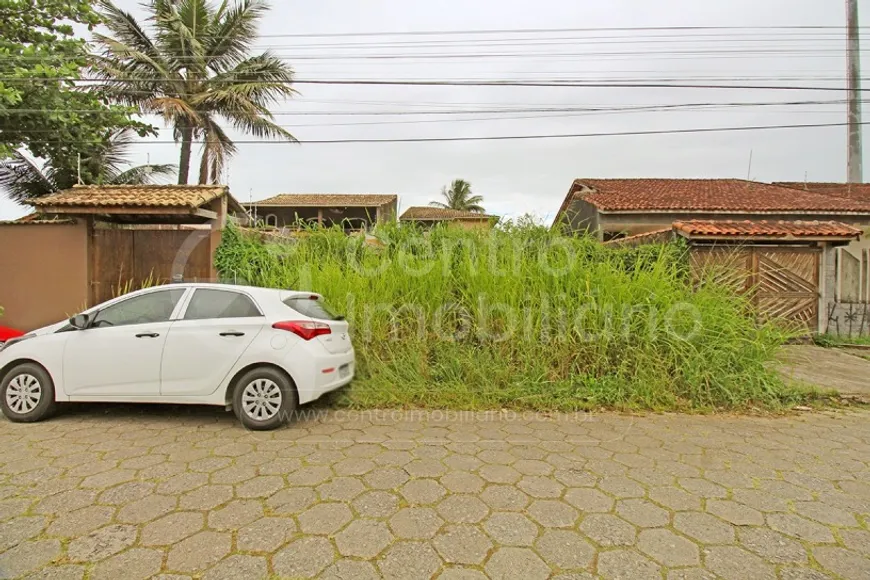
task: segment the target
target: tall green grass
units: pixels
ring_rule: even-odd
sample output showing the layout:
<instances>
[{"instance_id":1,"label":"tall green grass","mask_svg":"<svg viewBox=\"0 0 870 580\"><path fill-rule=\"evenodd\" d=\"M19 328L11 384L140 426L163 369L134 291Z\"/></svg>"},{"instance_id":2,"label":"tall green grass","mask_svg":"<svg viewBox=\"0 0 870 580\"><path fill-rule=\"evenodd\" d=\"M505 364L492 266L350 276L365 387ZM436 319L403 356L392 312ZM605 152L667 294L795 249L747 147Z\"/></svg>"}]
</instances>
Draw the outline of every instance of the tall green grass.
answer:
<instances>
[{"instance_id":1,"label":"tall green grass","mask_svg":"<svg viewBox=\"0 0 870 580\"><path fill-rule=\"evenodd\" d=\"M376 231L377 243L333 229L313 229L286 243L229 228L217 253L216 264L226 282L322 292L331 306L349 319L357 352L358 376L350 388L339 393L337 403L359 407L500 408L568 411L603 407L622 409L735 409L752 405L773 408L802 401L806 394L785 385L768 363L788 334L771 324L757 325L746 301L719 284L691 281L687 268L686 248L678 243L612 250L589 238L569 238L532 224L508 225L492 231L469 231L444 226L425 233L413 227L390 225Z\"/></svg>"}]
</instances>

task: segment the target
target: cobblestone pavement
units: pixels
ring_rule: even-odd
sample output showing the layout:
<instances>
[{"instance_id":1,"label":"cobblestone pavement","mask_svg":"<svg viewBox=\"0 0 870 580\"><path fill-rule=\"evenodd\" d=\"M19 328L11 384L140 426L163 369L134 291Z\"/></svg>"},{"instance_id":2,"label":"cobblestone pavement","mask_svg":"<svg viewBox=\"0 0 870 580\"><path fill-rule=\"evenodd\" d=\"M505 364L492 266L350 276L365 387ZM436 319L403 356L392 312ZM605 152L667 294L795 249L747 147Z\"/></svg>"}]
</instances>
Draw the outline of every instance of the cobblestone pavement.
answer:
<instances>
[{"instance_id":1,"label":"cobblestone pavement","mask_svg":"<svg viewBox=\"0 0 870 580\"><path fill-rule=\"evenodd\" d=\"M286 578L534 578L776 579L870 578L870 412L813 414L784 418L584 415L529 418L502 414L450 416L392 413L328 414L273 433L246 433L229 414L206 409L108 407L76 409L45 423L19 426L0 420L0 574L5 577L118 579L203 577L209 579Z\"/></svg>"}]
</instances>

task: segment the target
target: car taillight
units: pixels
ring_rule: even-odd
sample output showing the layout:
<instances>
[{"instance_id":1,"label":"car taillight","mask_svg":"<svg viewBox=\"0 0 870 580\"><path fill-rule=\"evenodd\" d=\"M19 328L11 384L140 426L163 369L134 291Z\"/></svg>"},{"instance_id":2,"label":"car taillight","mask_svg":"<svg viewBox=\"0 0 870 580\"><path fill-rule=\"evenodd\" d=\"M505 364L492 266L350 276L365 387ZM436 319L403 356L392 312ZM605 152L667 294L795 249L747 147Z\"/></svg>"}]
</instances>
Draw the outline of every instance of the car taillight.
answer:
<instances>
[{"instance_id":1,"label":"car taillight","mask_svg":"<svg viewBox=\"0 0 870 580\"><path fill-rule=\"evenodd\" d=\"M321 322L307 321L283 321L272 324L272 328L292 332L303 339L307 341L319 336L331 334L331 327L327 324Z\"/></svg>"}]
</instances>

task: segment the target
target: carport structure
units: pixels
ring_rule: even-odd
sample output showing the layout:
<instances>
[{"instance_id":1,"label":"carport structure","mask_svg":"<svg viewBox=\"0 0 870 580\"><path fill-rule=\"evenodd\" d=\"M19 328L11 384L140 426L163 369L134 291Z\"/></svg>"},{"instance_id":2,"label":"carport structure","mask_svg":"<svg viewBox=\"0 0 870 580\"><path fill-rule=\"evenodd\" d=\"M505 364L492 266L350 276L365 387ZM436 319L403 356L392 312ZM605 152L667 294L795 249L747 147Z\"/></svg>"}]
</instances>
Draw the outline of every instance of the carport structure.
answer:
<instances>
[{"instance_id":1,"label":"carport structure","mask_svg":"<svg viewBox=\"0 0 870 580\"><path fill-rule=\"evenodd\" d=\"M690 264L695 277L712 267L716 268L719 283L730 285L739 291L749 293L761 317L778 319L797 323L812 332L825 332L828 325L828 303L834 299L836 281L835 249L860 239L863 230L846 224L830 221L781 221L690 220L673 222L673 227L616 240L608 245L633 246L679 238L685 239L690 247Z\"/></svg>"},{"instance_id":2,"label":"carport structure","mask_svg":"<svg viewBox=\"0 0 870 580\"><path fill-rule=\"evenodd\" d=\"M223 185L186 186L172 185L149 186L80 186L29 201L40 218L28 216L20 222L0 224L0 272L4 272L4 283L0 289L0 302L5 308L4 323L27 330L62 319L90 305L96 304L133 289L177 280L194 281L217 281L213 258L228 218L244 214L244 210Z\"/></svg>"}]
</instances>

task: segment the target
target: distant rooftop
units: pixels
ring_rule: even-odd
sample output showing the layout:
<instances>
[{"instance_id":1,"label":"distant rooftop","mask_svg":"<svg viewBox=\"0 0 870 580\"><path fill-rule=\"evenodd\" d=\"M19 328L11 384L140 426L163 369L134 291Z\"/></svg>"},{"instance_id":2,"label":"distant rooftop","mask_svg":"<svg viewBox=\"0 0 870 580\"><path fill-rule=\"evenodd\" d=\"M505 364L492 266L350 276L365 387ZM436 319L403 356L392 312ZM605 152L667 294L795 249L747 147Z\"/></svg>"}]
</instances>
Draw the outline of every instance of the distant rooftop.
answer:
<instances>
[{"instance_id":1,"label":"distant rooftop","mask_svg":"<svg viewBox=\"0 0 870 580\"><path fill-rule=\"evenodd\" d=\"M409 208L401 215L400 220L417 221L435 221L442 220L446 221L455 220L480 220L491 219L497 217L482 213L443 208L432 206L414 206Z\"/></svg>"},{"instance_id":2,"label":"distant rooftop","mask_svg":"<svg viewBox=\"0 0 870 580\"><path fill-rule=\"evenodd\" d=\"M255 206L260 207L268 206L273 207L377 207L397 201L398 197L396 194L324 194L303 193L299 194L280 194L267 199L244 204L249 207Z\"/></svg>"}]
</instances>

